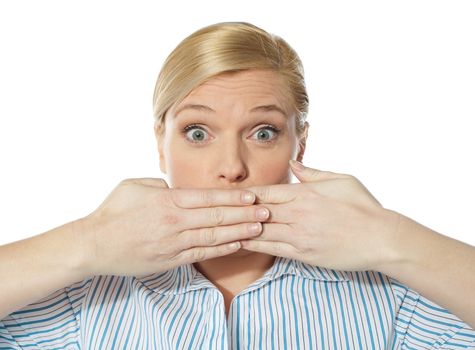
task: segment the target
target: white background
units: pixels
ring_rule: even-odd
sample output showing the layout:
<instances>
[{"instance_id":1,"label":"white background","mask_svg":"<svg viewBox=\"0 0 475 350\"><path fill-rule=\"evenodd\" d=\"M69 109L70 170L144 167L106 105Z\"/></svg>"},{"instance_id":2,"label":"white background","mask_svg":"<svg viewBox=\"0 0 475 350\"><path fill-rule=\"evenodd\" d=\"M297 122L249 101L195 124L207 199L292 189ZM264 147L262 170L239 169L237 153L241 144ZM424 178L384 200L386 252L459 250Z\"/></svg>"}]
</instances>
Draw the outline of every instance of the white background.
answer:
<instances>
[{"instance_id":1,"label":"white background","mask_svg":"<svg viewBox=\"0 0 475 350\"><path fill-rule=\"evenodd\" d=\"M310 102L310 129L304 163L310 167L355 175L385 207L398 211L439 232L475 245L474 199L475 195L474 137L475 97L475 5L473 1L284 1L241 1L237 2L81 1L6 1L0 2L0 213L0 244L32 236L93 212L122 179L133 177L166 177L160 172L153 130L152 97L155 81L164 59L182 39L204 26L223 21L248 21L282 37L297 50L304 64Z\"/></svg>"}]
</instances>

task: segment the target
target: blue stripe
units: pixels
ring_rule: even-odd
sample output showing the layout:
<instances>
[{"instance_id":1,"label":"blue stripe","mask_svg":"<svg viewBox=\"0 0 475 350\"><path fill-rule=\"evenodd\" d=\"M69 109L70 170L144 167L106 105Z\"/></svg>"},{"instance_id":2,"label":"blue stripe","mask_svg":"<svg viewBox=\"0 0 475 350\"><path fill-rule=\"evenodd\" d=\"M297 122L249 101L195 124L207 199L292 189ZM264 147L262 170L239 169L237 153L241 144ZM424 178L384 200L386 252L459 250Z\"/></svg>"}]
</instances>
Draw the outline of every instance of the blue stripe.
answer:
<instances>
[{"instance_id":1,"label":"blue stripe","mask_svg":"<svg viewBox=\"0 0 475 350\"><path fill-rule=\"evenodd\" d=\"M201 341L198 347L198 349L202 349L205 338L208 333L207 331L208 329L208 325L206 325L204 329L203 334L201 337ZM202 309L199 318L197 322L197 325L201 325L202 320L205 313L205 305L204 303L200 306L202 306ZM195 328L195 332L193 333L192 340L195 338L198 327L196 326ZM206 294L208 291L208 289L205 289L203 297L204 300L206 300ZM190 343L189 349L192 349L193 340Z\"/></svg>"},{"instance_id":2,"label":"blue stripe","mask_svg":"<svg viewBox=\"0 0 475 350\"><path fill-rule=\"evenodd\" d=\"M95 331L100 318L101 311L102 311L104 307L104 303L102 302L100 302L100 307L98 313L95 318L94 324L92 328L92 334L93 334L97 333ZM105 296L107 295L113 280L113 278L109 278L109 281L105 292ZM92 336L89 341L89 349L92 349L92 343L94 339ZM97 286L99 286L99 282L96 287L96 291L97 290Z\"/></svg>"},{"instance_id":3,"label":"blue stripe","mask_svg":"<svg viewBox=\"0 0 475 350\"><path fill-rule=\"evenodd\" d=\"M280 287L279 294L280 304L282 312L282 316L286 314L284 307L283 296L284 293L283 288L283 279L280 279L279 283ZM286 346L287 342L287 334L286 330L287 330L286 322L286 318L284 317L282 317L282 322L283 338L284 346Z\"/></svg>"},{"instance_id":4,"label":"blue stripe","mask_svg":"<svg viewBox=\"0 0 475 350\"><path fill-rule=\"evenodd\" d=\"M384 278L382 274L378 272L377 275L379 276L380 282L386 298L388 305L392 306L389 309L391 320L391 324L395 318L394 316L393 303L389 295L389 290L388 292L389 287Z\"/></svg>"},{"instance_id":5,"label":"blue stripe","mask_svg":"<svg viewBox=\"0 0 475 350\"><path fill-rule=\"evenodd\" d=\"M142 336L143 324L143 317L139 317L141 316L141 312L142 308L140 305L136 308L134 308L134 310L138 317L139 325L138 330L138 334L137 338L133 339L135 340L135 349L138 350L142 346L143 348L143 345L141 345ZM137 311L141 311L138 313L137 315Z\"/></svg>"},{"instance_id":6,"label":"blue stripe","mask_svg":"<svg viewBox=\"0 0 475 350\"><path fill-rule=\"evenodd\" d=\"M302 292L303 302L305 310L306 317L307 323L307 335L311 335L312 333L310 322L310 318L308 305L309 301L305 292L306 292L305 286L308 281L304 280L302 280L302 284L301 288ZM313 349L313 344L312 340L313 336L308 336L309 344L310 349Z\"/></svg>"},{"instance_id":7,"label":"blue stripe","mask_svg":"<svg viewBox=\"0 0 475 350\"><path fill-rule=\"evenodd\" d=\"M17 339L26 338L33 336L44 334L52 333L57 330L62 328L66 328L67 325L72 324L76 324L76 319L72 318L71 319L67 319L67 321L58 325L54 327L50 327L36 331L32 331L29 333L15 335ZM48 318L47 321L53 320L58 317L51 317L53 318ZM64 314L68 314L67 310L64 312L59 315L61 316ZM34 323L39 323L42 321L38 321ZM23 326L26 323L22 323ZM74 328L78 329L78 326ZM14 327L11 328L14 329Z\"/></svg>"},{"instance_id":8,"label":"blue stripe","mask_svg":"<svg viewBox=\"0 0 475 350\"><path fill-rule=\"evenodd\" d=\"M454 347L467 348L465 349L469 348L473 349L475 345L475 344L473 344L469 346L451 342L447 342L443 345L446 345Z\"/></svg>"},{"instance_id":9,"label":"blue stripe","mask_svg":"<svg viewBox=\"0 0 475 350\"><path fill-rule=\"evenodd\" d=\"M46 311L70 299L69 295L73 292L77 290L79 290L85 287L86 285L91 283L92 279L89 279L81 285L80 286L71 288L62 294L60 294L60 298L58 298L52 303L42 307L33 308L29 308L25 310L18 310L12 313L11 315L20 316L18 315L26 314L30 314L34 312ZM48 298L44 298L42 299L46 299ZM35 304L30 304L33 305Z\"/></svg>"},{"instance_id":10,"label":"blue stripe","mask_svg":"<svg viewBox=\"0 0 475 350\"><path fill-rule=\"evenodd\" d=\"M192 292L192 306L188 312L185 318L183 323L185 324L189 324L187 322L191 315L193 311L193 306L196 305L196 296L197 292L196 290ZM185 328L181 328L178 338L177 342L180 347L184 347L181 344L181 339ZM206 289L205 292L206 294ZM197 326L200 324L196 325Z\"/></svg>"},{"instance_id":11,"label":"blue stripe","mask_svg":"<svg viewBox=\"0 0 475 350\"><path fill-rule=\"evenodd\" d=\"M273 310L270 308L272 307L270 304L269 308L269 312L271 319L271 332L270 330L271 338L271 349L275 349L275 333L274 335L275 329L274 319ZM271 293L272 285L274 284L270 284L268 290L268 299L269 303L270 303L272 299Z\"/></svg>"},{"instance_id":12,"label":"blue stripe","mask_svg":"<svg viewBox=\"0 0 475 350\"><path fill-rule=\"evenodd\" d=\"M114 314L114 310L117 304L118 298L122 289L125 279L126 278L122 278L121 281L121 283L116 294L116 296L112 305L110 313ZM104 334L103 332L102 338L100 343L99 348L102 348L103 344L105 340L106 335L109 335L107 331L108 331L110 325L111 317L109 317L106 324Z\"/></svg>"},{"instance_id":13,"label":"blue stripe","mask_svg":"<svg viewBox=\"0 0 475 350\"><path fill-rule=\"evenodd\" d=\"M409 308L402 306L401 305L401 310L407 311L427 321L438 324L443 326L450 327L454 325L454 324L447 322L440 321L436 319L432 318L430 318L421 314L420 312L414 310L410 310Z\"/></svg>"},{"instance_id":14,"label":"blue stripe","mask_svg":"<svg viewBox=\"0 0 475 350\"><path fill-rule=\"evenodd\" d=\"M410 333L407 333L406 336L413 339L418 341L419 342L423 343L427 345L433 345L433 343L419 338L415 336Z\"/></svg>"},{"instance_id":15,"label":"blue stripe","mask_svg":"<svg viewBox=\"0 0 475 350\"><path fill-rule=\"evenodd\" d=\"M378 272L366 271L347 273L294 262L289 259L277 257L272 267L260 278L233 298L229 318L224 313L224 299L218 289L194 270L193 264L184 265L169 271L140 278L121 276L97 276L58 291L38 302L17 310L0 322L0 349L34 349L41 347L64 349L78 348L131 349L157 348L178 349L188 348L227 349L228 337L239 347L264 349L291 348L374 348L379 345L389 349L417 349L433 346L466 349L475 345L475 331L444 309L393 279ZM86 344L80 344L81 338Z\"/></svg>"},{"instance_id":16,"label":"blue stripe","mask_svg":"<svg viewBox=\"0 0 475 350\"><path fill-rule=\"evenodd\" d=\"M370 338L371 342L372 349L376 349L374 342L373 335L373 330L372 330L376 325L372 327L372 323L370 319L368 310L365 299L364 297L362 299L364 311L365 312L366 324L369 329L368 333ZM356 274L356 279L357 277L358 284L357 284L361 295L363 296L365 295L362 288L362 284L360 280L359 274Z\"/></svg>"},{"instance_id":17,"label":"blue stripe","mask_svg":"<svg viewBox=\"0 0 475 350\"><path fill-rule=\"evenodd\" d=\"M210 315L210 319L212 320L212 332L210 336L210 339L208 348L211 349L212 347L212 345L215 339L216 323L217 311L219 304L220 303L215 303L212 315ZM203 338L204 340L204 337Z\"/></svg>"},{"instance_id":18,"label":"blue stripe","mask_svg":"<svg viewBox=\"0 0 475 350\"><path fill-rule=\"evenodd\" d=\"M294 313L294 320L298 320L297 308L296 306L295 297L295 293L292 292L291 294L292 302ZM298 327L295 327L297 344L297 348L300 349L300 340L299 331ZM295 275L294 274L291 278L291 290L294 291L295 277Z\"/></svg>"},{"instance_id":19,"label":"blue stripe","mask_svg":"<svg viewBox=\"0 0 475 350\"><path fill-rule=\"evenodd\" d=\"M449 314L450 316L450 312L447 310L443 308L437 306L433 304L430 304L419 297L417 298L413 298L412 296L408 295L406 295L406 299L410 300L422 305L435 311L441 313Z\"/></svg>"},{"instance_id":20,"label":"blue stripe","mask_svg":"<svg viewBox=\"0 0 475 350\"><path fill-rule=\"evenodd\" d=\"M337 337L335 325L333 315L330 298L330 295L328 283L327 281L325 284L324 282L326 301L327 299L327 307L329 311L329 314L331 322L331 327L333 343L333 347L336 349L338 348L337 345L336 341Z\"/></svg>"},{"instance_id":21,"label":"blue stripe","mask_svg":"<svg viewBox=\"0 0 475 350\"><path fill-rule=\"evenodd\" d=\"M371 292L375 301L375 306L376 304L378 318L380 323L380 327L382 331L383 335L382 339L384 344L383 348L387 348L387 339L385 329L385 325L383 321L382 315L381 313L380 304L378 301L376 293L371 280L371 276L367 270L366 272L368 283L370 287Z\"/></svg>"},{"instance_id":22,"label":"blue stripe","mask_svg":"<svg viewBox=\"0 0 475 350\"><path fill-rule=\"evenodd\" d=\"M356 307L355 309L354 298L355 298L352 294L349 298L351 304L353 316L355 327L356 328L355 333L357 334L357 338L359 347L359 349L363 349L361 338L360 330L360 326L358 321L358 317L356 313ZM347 287L350 288L350 286Z\"/></svg>"},{"instance_id":23,"label":"blue stripe","mask_svg":"<svg viewBox=\"0 0 475 350\"><path fill-rule=\"evenodd\" d=\"M262 289L261 289L257 291L257 305L261 306L262 305L262 308L258 308L257 310L259 319L259 336L258 340L259 348L262 348L263 344L263 331L262 315L262 311L264 308L265 307L261 304L261 299L260 295L262 291Z\"/></svg>"},{"instance_id":24,"label":"blue stripe","mask_svg":"<svg viewBox=\"0 0 475 350\"><path fill-rule=\"evenodd\" d=\"M130 345L129 344L131 333L134 328L132 327L127 327L129 328L127 334L125 341L124 348L126 348ZM133 324L137 324L135 322L135 317L137 308L136 307L136 303L133 303L133 308L132 319L131 323ZM117 331L118 333L120 330L120 328L118 328ZM130 300L130 298L127 299ZM124 311L125 313L125 308Z\"/></svg>"},{"instance_id":25,"label":"blue stripe","mask_svg":"<svg viewBox=\"0 0 475 350\"><path fill-rule=\"evenodd\" d=\"M126 312L128 308L127 308L129 303L130 297L130 290L128 290L126 295L127 295L126 301L124 306L122 309L121 314L119 318L118 326L113 337L113 342L111 348L115 349L115 345L118 337L121 330L121 326Z\"/></svg>"},{"instance_id":26,"label":"blue stripe","mask_svg":"<svg viewBox=\"0 0 475 350\"><path fill-rule=\"evenodd\" d=\"M240 298L238 297L235 299L236 303L236 308L237 312L235 316L236 318L235 328L236 338L236 345L237 349L240 349L240 323L241 325L240 318Z\"/></svg>"},{"instance_id":27,"label":"blue stripe","mask_svg":"<svg viewBox=\"0 0 475 350\"><path fill-rule=\"evenodd\" d=\"M319 325L318 330L319 328L320 334L320 339L321 349L324 349L325 344L325 340L323 330L322 313L318 300L318 294L316 288L316 282L314 282L313 285L313 289L316 302L317 312L318 319Z\"/></svg>"},{"instance_id":28,"label":"blue stripe","mask_svg":"<svg viewBox=\"0 0 475 350\"><path fill-rule=\"evenodd\" d=\"M343 328L345 341L346 347L348 349L350 348L349 343L348 331L347 329L345 317L346 309L344 308L343 303L342 297L340 291L339 285L335 285L335 289L336 289L339 301L341 311Z\"/></svg>"},{"instance_id":29,"label":"blue stripe","mask_svg":"<svg viewBox=\"0 0 475 350\"><path fill-rule=\"evenodd\" d=\"M247 317L247 325L248 343L247 347L248 349L250 348L251 336L250 337L251 332L251 328L250 326L251 322L251 318L249 317ZM249 294L248 296L248 305L247 310L251 310L251 298Z\"/></svg>"}]
</instances>

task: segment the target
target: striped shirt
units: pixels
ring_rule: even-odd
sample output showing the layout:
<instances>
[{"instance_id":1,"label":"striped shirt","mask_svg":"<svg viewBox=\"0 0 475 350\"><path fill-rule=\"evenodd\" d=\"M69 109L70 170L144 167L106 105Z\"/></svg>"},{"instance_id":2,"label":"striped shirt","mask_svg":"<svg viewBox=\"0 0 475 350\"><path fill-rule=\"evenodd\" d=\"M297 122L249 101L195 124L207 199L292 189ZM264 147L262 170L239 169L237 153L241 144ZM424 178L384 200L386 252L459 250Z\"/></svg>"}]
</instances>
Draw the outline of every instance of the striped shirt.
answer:
<instances>
[{"instance_id":1,"label":"striped shirt","mask_svg":"<svg viewBox=\"0 0 475 350\"><path fill-rule=\"evenodd\" d=\"M475 331L452 314L393 279L378 272L343 272L316 267L295 260L277 257L265 274L234 297L226 319L224 300L220 291L191 264L180 266L165 272L140 278L119 276L95 276L58 291L9 315L0 322L0 349L225 349L475 349Z\"/></svg>"}]
</instances>

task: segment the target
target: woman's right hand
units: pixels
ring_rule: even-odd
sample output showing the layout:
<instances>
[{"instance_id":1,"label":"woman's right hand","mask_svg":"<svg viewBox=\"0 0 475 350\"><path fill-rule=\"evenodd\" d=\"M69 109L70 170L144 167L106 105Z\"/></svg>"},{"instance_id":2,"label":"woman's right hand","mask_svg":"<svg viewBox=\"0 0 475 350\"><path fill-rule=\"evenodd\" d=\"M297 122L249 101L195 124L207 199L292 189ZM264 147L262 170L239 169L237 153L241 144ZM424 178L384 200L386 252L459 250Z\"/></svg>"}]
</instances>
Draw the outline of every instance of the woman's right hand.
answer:
<instances>
[{"instance_id":1,"label":"woman's right hand","mask_svg":"<svg viewBox=\"0 0 475 350\"><path fill-rule=\"evenodd\" d=\"M87 216L79 220L80 230L76 233L82 246L84 275L125 275L142 276L171 269L177 266L222 256L236 252L241 247L237 241L254 237L261 233L262 226L259 222L267 220L258 218L257 211L262 205L257 206L242 201L242 194L252 192L235 189L179 189L169 188L165 180L151 178L125 179L115 188L98 208ZM250 223L258 223L258 231L253 233L247 228ZM237 246L231 247L229 242L236 242Z\"/></svg>"}]
</instances>

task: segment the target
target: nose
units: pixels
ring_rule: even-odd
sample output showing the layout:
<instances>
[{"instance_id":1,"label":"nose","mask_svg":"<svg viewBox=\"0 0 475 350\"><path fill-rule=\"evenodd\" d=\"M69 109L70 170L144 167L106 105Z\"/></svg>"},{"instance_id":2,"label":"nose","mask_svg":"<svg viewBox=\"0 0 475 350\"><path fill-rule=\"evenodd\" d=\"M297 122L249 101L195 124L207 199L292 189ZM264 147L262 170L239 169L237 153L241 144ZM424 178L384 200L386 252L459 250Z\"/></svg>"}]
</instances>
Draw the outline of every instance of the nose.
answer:
<instances>
[{"instance_id":1,"label":"nose","mask_svg":"<svg viewBox=\"0 0 475 350\"><path fill-rule=\"evenodd\" d=\"M227 137L223 142L218 152L217 165L218 173L221 183L230 184L240 183L246 179L248 175L247 164L247 153L244 146L243 146L238 138L231 137Z\"/></svg>"}]
</instances>

